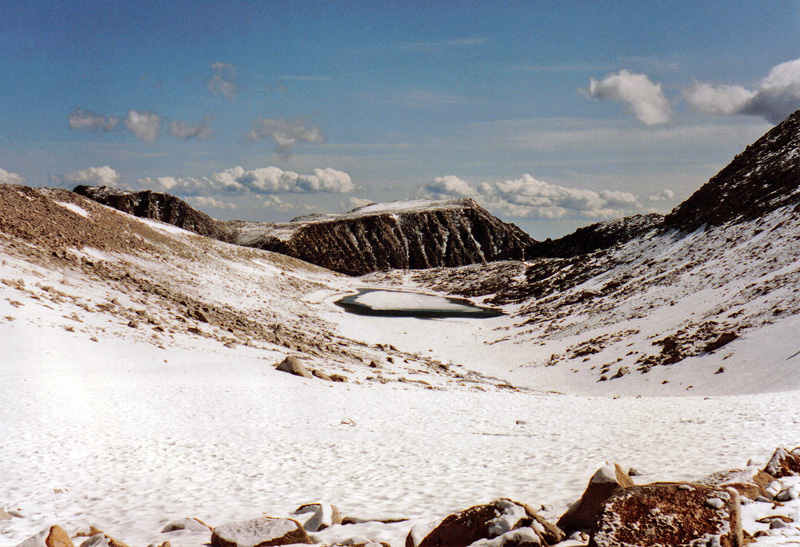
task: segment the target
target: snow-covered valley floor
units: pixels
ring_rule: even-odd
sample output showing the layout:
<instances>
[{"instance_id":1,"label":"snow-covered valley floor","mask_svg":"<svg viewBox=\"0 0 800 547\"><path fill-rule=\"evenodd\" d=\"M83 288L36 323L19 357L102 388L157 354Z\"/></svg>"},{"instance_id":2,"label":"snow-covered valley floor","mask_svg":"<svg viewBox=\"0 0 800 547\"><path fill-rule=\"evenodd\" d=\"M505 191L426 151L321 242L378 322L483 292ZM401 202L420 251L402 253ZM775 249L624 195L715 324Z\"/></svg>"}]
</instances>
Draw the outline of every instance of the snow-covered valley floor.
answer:
<instances>
[{"instance_id":1,"label":"snow-covered valley floor","mask_svg":"<svg viewBox=\"0 0 800 547\"><path fill-rule=\"evenodd\" d=\"M338 505L345 515L423 518L447 513L501 497L554 506L546 515L556 517L580 495L592 473L608 459L647 474L637 481L698 479L711 472L745 465L751 457L763 464L778 445L794 446L800 436L800 392L728 397L601 398L508 391L430 390L396 384L349 385L302 379L276 371L261 351L245 348L230 349L199 343L193 351L160 349L150 344L109 340L89 345L76 333L42 329L35 350L6 324L0 334L12 343L0 374L0 459L3 471L0 492L2 503L26 516L0 522L0 545L13 546L50 523L75 528L92 524L133 546L168 540L180 544L175 534L158 534L167 522L193 516L213 525L268 514L287 514L305 502L326 501ZM374 539L400 545L411 523L371 531Z\"/></svg>"},{"instance_id":2,"label":"snow-covered valley floor","mask_svg":"<svg viewBox=\"0 0 800 547\"><path fill-rule=\"evenodd\" d=\"M59 199L75 199L58 222L76 222L84 239L94 223L120 222L114 240L130 236L139 247L79 248L53 249L11 237L0 239L0 507L19 516L0 521L0 547L13 547L51 523L71 530L92 525L135 547L169 540L173 546L202 544L208 537L159 533L167 522L194 516L213 526L265 514L281 516L308 502L335 503L345 515L360 517L409 517L412 521L358 529L371 539L402 546L411 524L502 497L548 508L542 514L555 519L577 499L596 469L609 460L645 473L635 481L696 480L710 473L745 466L750 459L763 466L776 447L800 445L800 392L791 373L783 393L773 373L768 394L713 396L713 377L700 396L680 388L681 397L636 397L635 380L669 372L670 366L627 378L631 396L617 398L545 393L559 383L575 389L597 383L594 375L565 384L573 374L568 366L553 367L547 385L536 386L536 374L512 376L520 363L538 351L534 344L485 344L509 318L432 320L351 316L332 303L343 295L372 283L334 275L279 256L209 241L174 228L140 221L63 194ZM347 383L300 378L274 370L287 354L300 354L311 365L348 376ZM745 358L729 366L757 391L765 387ZM781 352L793 344L793 316L768 327L785 330ZM531 388L515 390L469 373L469 369ZM340 526L318 536L321 541L343 540ZM672 382L687 381L692 368L682 368ZM781 537L764 537L756 545L781 544ZM726 393L748 391L726 379ZM763 341L749 347L770 349L768 331ZM260 332L246 318L271 327Z\"/></svg>"}]
</instances>

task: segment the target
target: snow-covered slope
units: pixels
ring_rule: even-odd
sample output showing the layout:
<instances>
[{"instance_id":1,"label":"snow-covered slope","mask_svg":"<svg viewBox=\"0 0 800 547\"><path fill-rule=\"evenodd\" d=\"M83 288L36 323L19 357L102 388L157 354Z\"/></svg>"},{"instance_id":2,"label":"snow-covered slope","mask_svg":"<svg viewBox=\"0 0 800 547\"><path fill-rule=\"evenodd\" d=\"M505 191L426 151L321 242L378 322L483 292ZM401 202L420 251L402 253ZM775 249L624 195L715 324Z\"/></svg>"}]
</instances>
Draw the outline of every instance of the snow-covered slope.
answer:
<instances>
[{"instance_id":1,"label":"snow-covered slope","mask_svg":"<svg viewBox=\"0 0 800 547\"><path fill-rule=\"evenodd\" d=\"M769 132L660 223L657 218L619 224L632 224L639 235L589 254L564 253L565 258L500 263L408 273L374 274L372 280L428 287L450 293L482 298L492 305L504 305L514 318L473 333L469 328L452 333L447 355L483 372L499 375L517 384L571 392L613 395L733 394L800 389L800 259L800 215L796 203L800 194L800 111ZM397 340L395 344L406 349L432 344L433 340ZM565 249L573 245L578 233L568 238ZM600 225L591 234L609 231Z\"/></svg>"},{"instance_id":2,"label":"snow-covered slope","mask_svg":"<svg viewBox=\"0 0 800 547\"><path fill-rule=\"evenodd\" d=\"M331 528L314 538L327 544L367 538L401 546L411 526L504 495L545 509L542 514L554 520L578 497L595 470L608 460L645 472L636 482L698 479L712 472L743 466L751 457L762 466L776 446L800 445L800 342L800 227L792 185L785 181L761 203L758 215L734 215L689 232L685 225L645 228L642 235L587 255L346 277L283 255L222 243L161 223L131 217L65 191L0 186L0 510L0 547L14 546L52 522L73 529L93 525L134 546L170 541L175 546L205 544L209 536L159 532L168 521L195 516L213 525L268 514L284 516L303 503L329 500L353 517L408 517L412 520ZM439 294L462 294L503 308L507 315L488 319L351 316L333 304L342 296L363 288L427 290ZM743 507L749 532L771 530L754 545L789 545L800 533L797 524L774 530L754 519L778 511L799 521L797 499L779 508L763 502ZM776 158L790 175L798 156L784 147L779 155L767 147L751 157L761 172L773 172L767 158ZM274 365L288 355L299 357L318 377L302 378L277 371ZM751 177L735 191L748 192L765 181ZM775 133L767 141L786 142Z\"/></svg>"}]
</instances>

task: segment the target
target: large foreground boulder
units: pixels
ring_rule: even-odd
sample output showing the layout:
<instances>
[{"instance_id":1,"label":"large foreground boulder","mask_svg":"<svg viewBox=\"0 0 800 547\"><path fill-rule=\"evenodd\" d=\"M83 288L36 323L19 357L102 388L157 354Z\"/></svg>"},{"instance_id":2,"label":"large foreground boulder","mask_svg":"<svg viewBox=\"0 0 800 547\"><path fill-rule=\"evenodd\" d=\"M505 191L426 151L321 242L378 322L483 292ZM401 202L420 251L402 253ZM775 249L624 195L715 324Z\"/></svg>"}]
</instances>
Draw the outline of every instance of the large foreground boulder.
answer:
<instances>
[{"instance_id":1,"label":"large foreground boulder","mask_svg":"<svg viewBox=\"0 0 800 547\"><path fill-rule=\"evenodd\" d=\"M303 527L295 520L283 518L261 517L255 519L222 525L214 529L211 540L212 547L264 547L295 544L308 544L312 543Z\"/></svg>"},{"instance_id":2,"label":"large foreground boulder","mask_svg":"<svg viewBox=\"0 0 800 547\"><path fill-rule=\"evenodd\" d=\"M500 539L486 546L538 545L547 546L554 545L564 539L564 535L560 530L540 516L529 506L507 499L500 499L488 504L473 507L447 517L420 541L413 528L406 540L406 547L467 547L481 540ZM501 539L506 533L519 530L520 534L513 534ZM538 543L532 543L532 538L537 538Z\"/></svg>"},{"instance_id":3,"label":"large foreground boulder","mask_svg":"<svg viewBox=\"0 0 800 547\"><path fill-rule=\"evenodd\" d=\"M594 474L581 498L569 508L567 512L557 522L558 527L568 535L578 531L590 532L594 529L598 513L607 499L619 489L631 487L634 483L627 473L617 463L609 463Z\"/></svg>"},{"instance_id":4,"label":"large foreground boulder","mask_svg":"<svg viewBox=\"0 0 800 547\"><path fill-rule=\"evenodd\" d=\"M650 485L635 486L619 490L604 503L589 545L591 547L622 547L626 546L647 547L655 546L688 547L714 546L721 547L740 547L743 543L738 494L735 490L696 484L664 483L655 483Z\"/></svg>"},{"instance_id":5,"label":"large foreground boulder","mask_svg":"<svg viewBox=\"0 0 800 547\"><path fill-rule=\"evenodd\" d=\"M61 527L53 525L20 543L17 547L74 547L74 545L66 531L64 531Z\"/></svg>"}]
</instances>

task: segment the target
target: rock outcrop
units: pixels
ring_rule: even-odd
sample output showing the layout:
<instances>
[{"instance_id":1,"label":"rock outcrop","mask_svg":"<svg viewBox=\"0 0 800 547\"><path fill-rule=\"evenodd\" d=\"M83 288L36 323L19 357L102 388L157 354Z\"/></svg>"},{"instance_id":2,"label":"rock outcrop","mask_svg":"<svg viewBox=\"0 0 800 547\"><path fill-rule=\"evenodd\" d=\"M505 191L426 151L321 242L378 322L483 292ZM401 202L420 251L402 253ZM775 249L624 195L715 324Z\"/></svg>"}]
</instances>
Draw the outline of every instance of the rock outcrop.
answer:
<instances>
[{"instance_id":1,"label":"rock outcrop","mask_svg":"<svg viewBox=\"0 0 800 547\"><path fill-rule=\"evenodd\" d=\"M695 484L655 483L650 485L635 486L618 491L605 502L597 522L597 529L589 543L589 547L617 547L625 545L647 546L666 545L674 547L689 547L703 545L713 545L721 547L738 547L743 545L743 538L738 495L732 490Z\"/></svg>"},{"instance_id":2,"label":"rock outcrop","mask_svg":"<svg viewBox=\"0 0 800 547\"><path fill-rule=\"evenodd\" d=\"M515 225L502 222L469 198L460 200L438 201L421 200L368 205L340 215L316 215L298 218L286 224L253 223L236 221L227 224L238 232L237 243L289 255L338 272L355 275L394 269L421 269L441 266L452 267L503 260L523 260L530 257L534 240Z\"/></svg>"},{"instance_id":3,"label":"rock outcrop","mask_svg":"<svg viewBox=\"0 0 800 547\"><path fill-rule=\"evenodd\" d=\"M79 185L72 190L78 194L103 204L138 217L161 221L207 237L227 242L232 242L234 238L234 232L222 222L211 217L195 209L183 200L169 194L150 191L129 192L105 186L98 187L83 185Z\"/></svg>"}]
</instances>

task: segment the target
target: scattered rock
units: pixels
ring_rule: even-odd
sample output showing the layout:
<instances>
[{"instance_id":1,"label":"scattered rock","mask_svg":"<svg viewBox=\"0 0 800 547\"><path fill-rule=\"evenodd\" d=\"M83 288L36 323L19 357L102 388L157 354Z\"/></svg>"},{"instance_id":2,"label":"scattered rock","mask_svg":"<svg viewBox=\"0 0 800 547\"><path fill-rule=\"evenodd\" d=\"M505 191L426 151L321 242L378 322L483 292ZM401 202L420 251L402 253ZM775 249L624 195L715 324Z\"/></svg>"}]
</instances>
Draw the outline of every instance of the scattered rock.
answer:
<instances>
[{"instance_id":1,"label":"scattered rock","mask_svg":"<svg viewBox=\"0 0 800 547\"><path fill-rule=\"evenodd\" d=\"M405 547L466 547L480 540L492 540L512 531L527 527L540 542L531 545L554 545L564 539L564 535L560 530L540 516L529 506L506 499L501 499L489 504L473 507L447 517L420 541L413 528L407 537ZM510 535L507 542L492 543L486 545L515 545Z\"/></svg>"},{"instance_id":2,"label":"scattered rock","mask_svg":"<svg viewBox=\"0 0 800 547\"><path fill-rule=\"evenodd\" d=\"M33 536L20 543L17 547L75 547L69 536L61 527L55 525L45 529Z\"/></svg>"},{"instance_id":3,"label":"scattered rock","mask_svg":"<svg viewBox=\"0 0 800 547\"><path fill-rule=\"evenodd\" d=\"M339 374L331 374L330 377L331 381L336 382L341 382L345 383L349 381L347 377L343 375Z\"/></svg>"},{"instance_id":4,"label":"scattered rock","mask_svg":"<svg viewBox=\"0 0 800 547\"><path fill-rule=\"evenodd\" d=\"M800 475L800 448L796 448L790 452L784 448L777 448L773 454L770 460L763 471L775 478L781 478L796 475Z\"/></svg>"},{"instance_id":5,"label":"scattered rock","mask_svg":"<svg viewBox=\"0 0 800 547\"><path fill-rule=\"evenodd\" d=\"M342 519L341 514L336 506L330 504L320 503L306 504L296 509L292 515L304 528L307 532L315 532L329 527L335 524L342 524Z\"/></svg>"},{"instance_id":6,"label":"scattered rock","mask_svg":"<svg viewBox=\"0 0 800 547\"><path fill-rule=\"evenodd\" d=\"M206 532L204 531L211 531L211 527L210 527L198 519L194 518L185 518L167 524L161 532L164 533L182 530Z\"/></svg>"},{"instance_id":7,"label":"scattered rock","mask_svg":"<svg viewBox=\"0 0 800 547\"><path fill-rule=\"evenodd\" d=\"M296 356L288 356L280 363L276 367L277 370L310 379L314 378Z\"/></svg>"},{"instance_id":8,"label":"scattered rock","mask_svg":"<svg viewBox=\"0 0 800 547\"><path fill-rule=\"evenodd\" d=\"M786 501L796 500L800 498L800 484L795 484L781 490L776 496L775 494L775 500L782 502L788 502Z\"/></svg>"},{"instance_id":9,"label":"scattered rock","mask_svg":"<svg viewBox=\"0 0 800 547\"><path fill-rule=\"evenodd\" d=\"M80 547L128 547L126 544L111 537L93 527L90 529L95 532L87 539L81 543Z\"/></svg>"},{"instance_id":10,"label":"scattered rock","mask_svg":"<svg viewBox=\"0 0 800 547\"><path fill-rule=\"evenodd\" d=\"M629 373L629 368L623 366L618 369L618 371L609 379L615 379L620 378Z\"/></svg>"},{"instance_id":11,"label":"scattered rock","mask_svg":"<svg viewBox=\"0 0 800 547\"><path fill-rule=\"evenodd\" d=\"M623 545L684 547L712 545L722 547L740 547L743 543L738 495L728 489L696 484L690 485L675 483L656 483L647 485L630 487L617 491L604 503L589 547L618 547Z\"/></svg>"},{"instance_id":12,"label":"scattered rock","mask_svg":"<svg viewBox=\"0 0 800 547\"><path fill-rule=\"evenodd\" d=\"M324 372L315 369L311 371L312 375L320 379L327 381L333 381L331 376Z\"/></svg>"},{"instance_id":13,"label":"scattered rock","mask_svg":"<svg viewBox=\"0 0 800 547\"><path fill-rule=\"evenodd\" d=\"M291 519L267 517L261 517L254 519L235 523L225 524L214 529L211 540L212 547L264 547L280 545L301 544L307 544L311 542L304 528L296 521Z\"/></svg>"},{"instance_id":14,"label":"scattered rock","mask_svg":"<svg viewBox=\"0 0 800 547\"><path fill-rule=\"evenodd\" d=\"M532 528L525 527L507 532L493 539L484 539L477 541L470 546L472 547L539 547L543 545L540 538Z\"/></svg>"},{"instance_id":15,"label":"scattered rock","mask_svg":"<svg viewBox=\"0 0 800 547\"><path fill-rule=\"evenodd\" d=\"M774 497L764 488L773 481L773 477L755 467L749 467L745 469L736 469L714 473L697 482L708 486L727 487L733 488L738 491L740 495L754 501L761 497L768 499Z\"/></svg>"},{"instance_id":16,"label":"scattered rock","mask_svg":"<svg viewBox=\"0 0 800 547\"><path fill-rule=\"evenodd\" d=\"M729 343L738 338L738 335L732 332L724 332L715 340L707 344L703 349L703 351L708 352L712 352Z\"/></svg>"},{"instance_id":17,"label":"scattered rock","mask_svg":"<svg viewBox=\"0 0 800 547\"><path fill-rule=\"evenodd\" d=\"M594 474L581 498L569 508L565 514L558 521L556 525L567 534L579 531L592 531L595 526L598 514L602 506L611 495L621 488L628 488L635 485L632 480L617 463L609 463Z\"/></svg>"}]
</instances>

